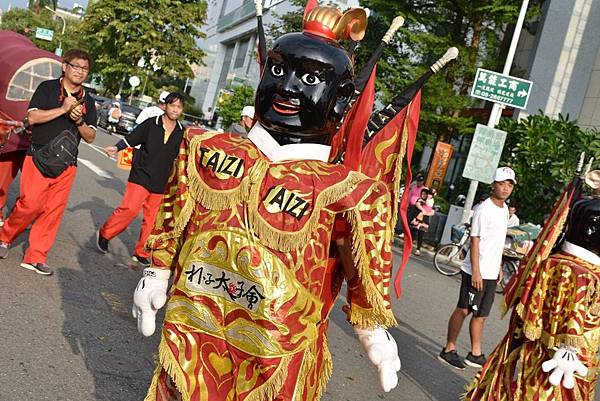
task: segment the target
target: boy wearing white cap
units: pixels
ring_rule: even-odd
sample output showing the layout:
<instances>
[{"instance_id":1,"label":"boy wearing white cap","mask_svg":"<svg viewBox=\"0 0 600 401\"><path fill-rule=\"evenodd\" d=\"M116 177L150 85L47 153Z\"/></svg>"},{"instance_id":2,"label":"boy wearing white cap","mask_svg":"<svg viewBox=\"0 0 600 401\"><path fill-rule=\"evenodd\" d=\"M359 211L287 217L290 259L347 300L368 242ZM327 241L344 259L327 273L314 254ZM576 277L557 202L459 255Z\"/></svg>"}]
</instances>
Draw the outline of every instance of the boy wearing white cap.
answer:
<instances>
[{"instance_id":1,"label":"boy wearing white cap","mask_svg":"<svg viewBox=\"0 0 600 401\"><path fill-rule=\"evenodd\" d=\"M227 132L238 134L246 137L248 132L252 126L254 118L254 106L246 106L242 109L240 122L232 124L232 125Z\"/></svg>"},{"instance_id":2,"label":"boy wearing white cap","mask_svg":"<svg viewBox=\"0 0 600 401\"><path fill-rule=\"evenodd\" d=\"M158 116L163 115L166 107L165 100L170 93L164 90L159 96L158 101L158 105L155 105L147 107L141 111L136 120L136 125L138 125L145 121L146 119Z\"/></svg>"},{"instance_id":3,"label":"boy wearing white cap","mask_svg":"<svg viewBox=\"0 0 600 401\"><path fill-rule=\"evenodd\" d=\"M511 194L516 183L514 171L508 167L501 167L496 170L491 188L492 192L490 197L479 205L473 216L471 226L471 246L462 267L462 280L458 303L456 308L449 319L446 345L438 357L442 361L460 370L464 369L466 364L473 367L481 368L486 360L481 350L481 340L485 319L489 314L494 301L496 284L502 277L501 264L509 217L508 207L505 202ZM461 330L465 318L472 313L470 324L471 350L463 361L458 355L456 349L456 341Z\"/></svg>"}]
</instances>

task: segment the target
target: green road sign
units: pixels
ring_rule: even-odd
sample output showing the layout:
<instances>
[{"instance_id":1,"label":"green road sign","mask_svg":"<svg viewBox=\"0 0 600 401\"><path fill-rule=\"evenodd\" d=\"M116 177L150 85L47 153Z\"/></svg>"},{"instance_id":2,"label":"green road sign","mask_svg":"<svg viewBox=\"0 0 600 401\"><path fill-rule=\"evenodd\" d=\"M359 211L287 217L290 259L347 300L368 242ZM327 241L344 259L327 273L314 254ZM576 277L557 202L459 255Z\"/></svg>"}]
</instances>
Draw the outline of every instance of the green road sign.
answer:
<instances>
[{"instance_id":1,"label":"green road sign","mask_svg":"<svg viewBox=\"0 0 600 401\"><path fill-rule=\"evenodd\" d=\"M477 72L471 92L471 96L474 97L502 104L516 108L525 109L527 104L532 85L531 81L518 78L479 68Z\"/></svg>"},{"instance_id":2,"label":"green road sign","mask_svg":"<svg viewBox=\"0 0 600 401\"><path fill-rule=\"evenodd\" d=\"M37 27L36 29L36 33L35 37L39 39L50 41L52 41L53 37L53 30Z\"/></svg>"},{"instance_id":3,"label":"green road sign","mask_svg":"<svg viewBox=\"0 0 600 401\"><path fill-rule=\"evenodd\" d=\"M499 163L507 132L496 129L478 123L477 125L463 172L463 177L489 184L492 182L494 173Z\"/></svg>"}]
</instances>

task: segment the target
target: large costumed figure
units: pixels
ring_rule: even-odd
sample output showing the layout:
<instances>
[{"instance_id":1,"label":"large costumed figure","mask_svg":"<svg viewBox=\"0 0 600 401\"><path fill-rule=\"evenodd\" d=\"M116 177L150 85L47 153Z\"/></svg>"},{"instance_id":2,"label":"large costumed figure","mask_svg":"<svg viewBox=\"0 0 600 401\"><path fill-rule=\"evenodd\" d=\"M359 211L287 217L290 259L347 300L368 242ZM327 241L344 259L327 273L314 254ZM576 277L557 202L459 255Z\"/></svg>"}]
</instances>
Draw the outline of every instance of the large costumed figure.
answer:
<instances>
[{"instance_id":1,"label":"large costumed figure","mask_svg":"<svg viewBox=\"0 0 600 401\"><path fill-rule=\"evenodd\" d=\"M586 181L593 191L592 196L580 196L582 180L577 178L565 189L534 246L507 288L505 306L513 308L508 332L469 387L465 400L508 401L593 401L599 368L598 353L600 342L600 190L599 171L592 171L587 176Z\"/></svg>"},{"instance_id":2,"label":"large costumed figure","mask_svg":"<svg viewBox=\"0 0 600 401\"><path fill-rule=\"evenodd\" d=\"M344 13L334 8L314 6L305 13L304 32L287 34L277 39L267 54L262 40L258 50L263 70L255 101L257 122L245 138L231 134L187 132L149 243L153 265L145 270L134 294L134 312L140 332L149 337L155 330L155 312L166 304L159 351L159 360L146 400L225 401L318 401L333 370L327 343L328 318L343 283L347 281L347 319L376 369L384 392L396 387L400 361L395 341L385 328L396 324L390 301L393 229L397 213L397 193L402 157L412 141L401 140L404 130L383 131L365 147L367 156L349 150L362 149L365 130L372 110L374 75L370 70L355 80L351 55L338 43L343 40L359 41L365 34L367 16L363 9L352 9ZM369 172L362 173L359 161L369 161ZM415 135L418 110L410 125ZM338 161L345 158L356 165L352 167ZM392 31L381 42L390 42ZM452 57L436 64L438 69ZM365 100L363 88L371 90ZM392 116L400 112L390 106Z\"/></svg>"}]
</instances>

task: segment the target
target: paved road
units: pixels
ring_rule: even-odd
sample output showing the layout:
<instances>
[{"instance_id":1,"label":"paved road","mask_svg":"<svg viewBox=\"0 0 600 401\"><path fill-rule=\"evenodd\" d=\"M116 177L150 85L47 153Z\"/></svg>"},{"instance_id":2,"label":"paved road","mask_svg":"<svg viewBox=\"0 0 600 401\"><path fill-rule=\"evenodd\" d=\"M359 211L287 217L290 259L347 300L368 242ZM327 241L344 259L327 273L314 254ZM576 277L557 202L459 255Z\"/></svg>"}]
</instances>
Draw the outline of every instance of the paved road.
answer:
<instances>
[{"instance_id":1,"label":"paved road","mask_svg":"<svg viewBox=\"0 0 600 401\"><path fill-rule=\"evenodd\" d=\"M26 233L17 240L7 259L0 262L2 277L0 291L0 401L105 401L137 401L143 399L154 365L157 336L147 339L138 334L130 314L132 292L141 273L127 266L139 228L139 221L111 243L111 255L100 255L94 248L94 232L120 202L128 172L117 169L115 163L100 152L100 148L117 142L118 138L100 132L94 145L81 144L78 174L57 240L47 262L58 270L53 277L41 277L19 267L27 237ZM380 392L375 373L362 353L339 306L333 311L330 329L330 345L334 360L334 374L324 396L323 401L408 400L457 400L465 385L476 372L472 370L459 372L439 363L436 358L444 341L448 316L454 307L458 291L458 279L440 276L425 259L413 258L405 273L403 296L394 302L394 311L401 325L391 331L399 346L403 367L398 388L387 394ZM489 352L505 330L505 322L499 320L497 306L486 326L484 350ZM459 350L463 355L468 349L468 331L466 327L459 341ZM14 203L17 187L12 190L9 204Z\"/></svg>"}]
</instances>

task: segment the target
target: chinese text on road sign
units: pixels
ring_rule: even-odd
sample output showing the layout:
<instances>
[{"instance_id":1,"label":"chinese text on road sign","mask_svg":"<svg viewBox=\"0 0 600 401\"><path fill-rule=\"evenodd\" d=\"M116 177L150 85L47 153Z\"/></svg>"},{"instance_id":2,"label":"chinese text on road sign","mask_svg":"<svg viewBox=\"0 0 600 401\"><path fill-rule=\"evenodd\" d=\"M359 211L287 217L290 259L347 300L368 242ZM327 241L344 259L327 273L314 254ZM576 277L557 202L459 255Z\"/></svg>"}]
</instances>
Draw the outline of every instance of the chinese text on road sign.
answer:
<instances>
[{"instance_id":1,"label":"chinese text on road sign","mask_svg":"<svg viewBox=\"0 0 600 401\"><path fill-rule=\"evenodd\" d=\"M532 82L518 78L479 68L477 71L475 79L472 87L471 96L517 108L525 109L527 105L528 99L532 86Z\"/></svg>"},{"instance_id":2,"label":"chinese text on road sign","mask_svg":"<svg viewBox=\"0 0 600 401\"><path fill-rule=\"evenodd\" d=\"M476 128L463 173L463 177L489 184L492 182L494 173L498 165L500 159L506 136L506 132L480 124L478 124Z\"/></svg>"}]
</instances>

